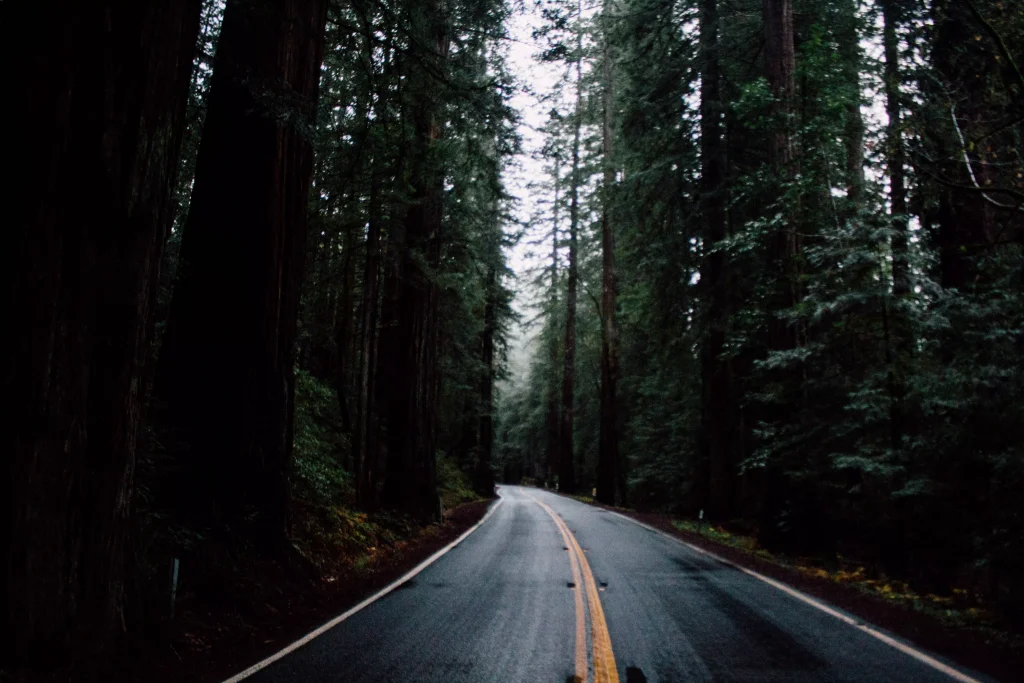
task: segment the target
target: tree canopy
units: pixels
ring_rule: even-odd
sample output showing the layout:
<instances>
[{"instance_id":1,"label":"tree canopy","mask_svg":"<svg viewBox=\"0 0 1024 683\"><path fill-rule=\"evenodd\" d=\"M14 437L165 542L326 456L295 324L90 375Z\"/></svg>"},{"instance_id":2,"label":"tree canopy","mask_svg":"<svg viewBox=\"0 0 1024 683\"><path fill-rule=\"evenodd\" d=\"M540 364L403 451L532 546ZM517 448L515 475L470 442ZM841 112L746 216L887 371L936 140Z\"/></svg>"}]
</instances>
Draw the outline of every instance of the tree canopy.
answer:
<instances>
[{"instance_id":1,"label":"tree canopy","mask_svg":"<svg viewBox=\"0 0 1024 683\"><path fill-rule=\"evenodd\" d=\"M1019 610L1024 509L1015 495L1024 480L1020 443L1021 342L1022 116L1021 42L1024 16L1009 4L980 0L859 2L808 0L725 3L714 0L622 0L597 5L545 0L537 59L571 64L542 139L548 179L530 233L550 244L537 268L538 307L528 371L502 399L499 453L506 473L576 491L601 491L603 476L616 476L600 456L602 431L617 430L625 483L603 501L693 515L753 532L767 548L822 557L850 556L927 590L944 591L963 583L1000 601L1009 614ZM606 383L606 324L617 319L616 414L601 409ZM570 406L549 399L558 374L572 373L577 391ZM613 250L616 299L603 299L601 258ZM571 446L572 480L552 465L552 453ZM574 265L578 264L580 306L567 308ZM573 328L576 357L559 368L570 340L558 332ZM572 173L571 149L582 138L579 173ZM580 97L566 97L575 74L582 74ZM579 226L564 218L578 195Z\"/></svg>"}]
</instances>

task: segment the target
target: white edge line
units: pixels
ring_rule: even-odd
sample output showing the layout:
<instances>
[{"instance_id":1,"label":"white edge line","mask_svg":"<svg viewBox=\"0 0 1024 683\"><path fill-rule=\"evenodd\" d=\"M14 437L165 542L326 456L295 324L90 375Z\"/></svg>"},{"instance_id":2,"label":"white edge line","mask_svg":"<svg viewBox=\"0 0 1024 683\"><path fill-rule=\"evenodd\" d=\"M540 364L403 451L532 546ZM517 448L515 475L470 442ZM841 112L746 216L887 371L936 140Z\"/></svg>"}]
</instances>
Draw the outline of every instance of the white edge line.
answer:
<instances>
[{"instance_id":1,"label":"white edge line","mask_svg":"<svg viewBox=\"0 0 1024 683\"><path fill-rule=\"evenodd\" d=\"M241 672L227 679L222 683L235 683L249 677L298 649L394 590L400 585L421 572L451 550L486 522L503 501L499 492L499 497L478 522L445 547L439 550L408 572L388 585L336 617L275 653Z\"/></svg>"},{"instance_id":2,"label":"white edge line","mask_svg":"<svg viewBox=\"0 0 1024 683\"><path fill-rule=\"evenodd\" d=\"M978 679L974 678L934 658L923 652L888 635L869 625L850 617L787 585L723 558L716 554L694 545L680 538L613 510L607 510L612 514L683 545L699 553L710 557L764 582L785 593L857 629L906 654L962 683L983 683Z\"/></svg>"}]
</instances>

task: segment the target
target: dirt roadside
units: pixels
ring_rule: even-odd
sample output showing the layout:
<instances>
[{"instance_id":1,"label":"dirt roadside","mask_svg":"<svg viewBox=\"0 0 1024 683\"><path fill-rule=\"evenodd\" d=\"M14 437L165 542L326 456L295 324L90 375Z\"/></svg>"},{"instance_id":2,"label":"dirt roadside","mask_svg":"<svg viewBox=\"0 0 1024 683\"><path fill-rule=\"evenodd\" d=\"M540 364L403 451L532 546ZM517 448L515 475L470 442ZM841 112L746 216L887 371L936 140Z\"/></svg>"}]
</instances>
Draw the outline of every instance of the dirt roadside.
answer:
<instances>
[{"instance_id":1,"label":"dirt roadside","mask_svg":"<svg viewBox=\"0 0 1024 683\"><path fill-rule=\"evenodd\" d=\"M192 605L185 608L173 630L134 639L111 680L119 682L140 681L159 683L188 680L197 683L222 681L281 649L387 585L454 540L483 517L492 501L484 500L460 505L447 512L443 523L422 528L415 536L380 553L369 568L332 580L298 581L275 566L252 569L253 580L261 581L259 604L239 605ZM272 591L264 589L269 584L276 585Z\"/></svg>"}]
</instances>

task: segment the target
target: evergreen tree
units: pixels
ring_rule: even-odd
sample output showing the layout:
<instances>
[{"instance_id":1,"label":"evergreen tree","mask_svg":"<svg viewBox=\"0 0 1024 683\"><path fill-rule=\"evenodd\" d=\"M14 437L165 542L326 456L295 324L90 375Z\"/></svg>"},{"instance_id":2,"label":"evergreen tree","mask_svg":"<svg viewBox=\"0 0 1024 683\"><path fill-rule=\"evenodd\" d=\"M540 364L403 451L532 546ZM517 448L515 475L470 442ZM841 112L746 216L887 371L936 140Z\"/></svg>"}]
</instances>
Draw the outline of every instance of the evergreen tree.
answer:
<instances>
[{"instance_id":1,"label":"evergreen tree","mask_svg":"<svg viewBox=\"0 0 1024 683\"><path fill-rule=\"evenodd\" d=\"M168 418L187 447L181 451L176 499L184 516L198 515L199 523L209 523L219 515L236 524L254 509L263 542L283 543L288 531L288 474L292 449L293 357L306 231L306 205L313 160L309 128L315 116L327 4L321 0L253 3L240 1L227 3L197 164L195 185L185 226L177 280L157 381L157 394L166 402ZM212 375L220 380L199 392Z\"/></svg>"},{"instance_id":2,"label":"evergreen tree","mask_svg":"<svg viewBox=\"0 0 1024 683\"><path fill-rule=\"evenodd\" d=\"M2 657L17 671L23 667L51 670L76 662L88 676L103 666L92 655L109 644L123 624L130 553L135 469L163 248L174 214L173 195L201 3L194 1L67 3L16 0L0 7L4 83L12 105L4 108L5 128L11 134L4 159L15 173L2 185L9 243L5 249L0 300L9 333L4 335L2 387L11 401L3 422L3 557L0 593L6 634Z\"/></svg>"}]
</instances>

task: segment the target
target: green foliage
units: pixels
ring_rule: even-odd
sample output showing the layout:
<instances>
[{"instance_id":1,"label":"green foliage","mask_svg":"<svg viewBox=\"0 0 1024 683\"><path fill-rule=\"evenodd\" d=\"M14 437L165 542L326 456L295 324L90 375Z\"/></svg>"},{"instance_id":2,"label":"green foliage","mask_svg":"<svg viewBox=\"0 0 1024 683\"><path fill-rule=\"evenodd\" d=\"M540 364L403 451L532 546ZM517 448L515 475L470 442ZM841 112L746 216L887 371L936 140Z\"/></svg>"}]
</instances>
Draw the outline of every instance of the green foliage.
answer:
<instances>
[{"instance_id":1,"label":"green foliage","mask_svg":"<svg viewBox=\"0 0 1024 683\"><path fill-rule=\"evenodd\" d=\"M398 293L409 281L437 292L429 313L438 331L428 357L437 359L436 398L426 409L436 421L429 431L437 451L444 452L462 471L479 475L490 444L481 443L485 420L493 410L483 390L503 376L508 325L513 315L504 247L516 238L503 178L508 161L518 148L516 112L507 103L515 87L499 47L511 6L502 0L461 0L447 4L444 16L425 16L422 3L379 4L347 0L332 5L321 82L317 127L313 136L317 160L311 197L306 279L302 293L299 367L336 393L335 412L355 454L350 457L347 443L342 446L346 487L359 459L360 420L365 420L367 456L375 481L359 493L368 508L386 486L388 437L395 348L389 346L398 326ZM429 176L441 181L441 230L418 245L407 241L407 220L417 206L417 183ZM296 473L304 487L338 489L323 458L297 463ZM451 43L440 56L424 33L435 20ZM303 436L296 427L297 449L318 450L320 435ZM424 108L433 110L437 128L427 135L418 119ZM360 370L370 364L365 396ZM368 297L371 283L378 293L373 301ZM371 225L376 239L371 251Z\"/></svg>"},{"instance_id":2,"label":"green foliage","mask_svg":"<svg viewBox=\"0 0 1024 683\"><path fill-rule=\"evenodd\" d=\"M473 488L469 475L464 471L450 458L443 454L438 454L437 466L438 490L441 498L443 509L448 510L463 503L470 502L480 499L479 495Z\"/></svg>"},{"instance_id":3,"label":"green foliage","mask_svg":"<svg viewBox=\"0 0 1024 683\"><path fill-rule=\"evenodd\" d=\"M345 499L350 487L349 475L343 465L349 454L349 441L342 428L336 394L331 388L305 371L299 369L296 373L295 388L293 454L294 460L292 481L296 497L320 506L338 505Z\"/></svg>"},{"instance_id":4,"label":"green foliage","mask_svg":"<svg viewBox=\"0 0 1024 683\"><path fill-rule=\"evenodd\" d=\"M802 5L795 14L796 94L785 115L765 77L761 2L718 3L718 59L726 177L717 194L727 208L727 239L710 245L704 217L698 74L704 65L697 4L672 0L631 0L620 4L610 34L615 43L615 226L619 284L621 452L626 456L631 504L695 512L708 496L712 464L704 432L709 408L705 353L712 323L723 325L724 349L712 365L729 376L726 423L732 438L727 457L735 512L758 528L764 546L829 558L843 553L928 595L959 583L998 599L1007 615L1024 605L1024 508L1019 493L1024 477L1023 395L1024 253L1016 236L1024 230L1020 63L1024 16L999 2L901 4L895 19L896 99L903 117L889 128L861 105L884 100L883 66L865 44L880 44L874 7L829 0ZM560 377L561 348L549 342L566 323L556 315L565 284L545 270L533 284L540 289L538 345L528 375L502 402L502 448L506 475L543 477L538 461L547 444L547 399ZM583 292L578 317L576 440L581 483L592 477L599 322L585 292L594 291L599 253L588 218L596 204L596 147L588 146L582 187L587 220L580 240ZM574 60L572 9L554 2L545 16L549 59ZM712 254L726 254L724 314L701 279ZM592 75L600 72L599 41L584 22L585 101L594 102ZM546 197L533 229L547 242L556 186L566 196L565 168L559 178L537 188ZM545 131L547 151L564 151L572 113L560 109ZM890 175L896 162L906 177L909 215L894 215ZM792 164L774 167L768 154L783 133ZM583 105L584 139L597 138L591 104ZM785 237L793 252L779 252Z\"/></svg>"}]
</instances>

